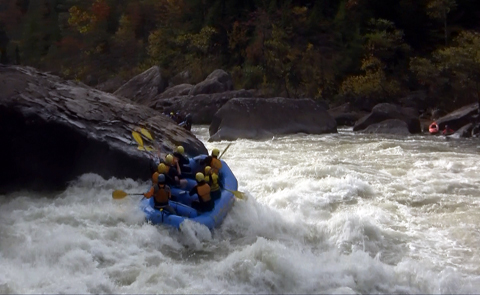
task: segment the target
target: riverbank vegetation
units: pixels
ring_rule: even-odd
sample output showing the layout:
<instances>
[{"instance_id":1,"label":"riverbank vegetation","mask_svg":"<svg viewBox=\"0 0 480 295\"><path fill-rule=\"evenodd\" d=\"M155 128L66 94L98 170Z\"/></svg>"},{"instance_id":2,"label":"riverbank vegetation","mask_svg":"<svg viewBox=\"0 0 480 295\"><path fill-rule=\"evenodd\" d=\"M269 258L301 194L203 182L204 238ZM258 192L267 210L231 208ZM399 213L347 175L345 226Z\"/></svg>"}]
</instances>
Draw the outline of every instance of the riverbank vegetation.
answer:
<instances>
[{"instance_id":1,"label":"riverbank vegetation","mask_svg":"<svg viewBox=\"0 0 480 295\"><path fill-rule=\"evenodd\" d=\"M15 0L3 0L0 6L0 46L1 62L33 66L72 79L77 79L93 86L116 76L126 80L154 65L160 65L163 77L172 78L179 73L188 71L191 83L199 82L215 69L220 68L231 72L236 88L256 88L266 96L309 97L337 103L346 102L366 103L395 102L412 91L424 90L433 105L450 109L476 101L480 94L480 41L479 26L480 9L476 0L329 0L307 1L282 0Z\"/></svg>"}]
</instances>

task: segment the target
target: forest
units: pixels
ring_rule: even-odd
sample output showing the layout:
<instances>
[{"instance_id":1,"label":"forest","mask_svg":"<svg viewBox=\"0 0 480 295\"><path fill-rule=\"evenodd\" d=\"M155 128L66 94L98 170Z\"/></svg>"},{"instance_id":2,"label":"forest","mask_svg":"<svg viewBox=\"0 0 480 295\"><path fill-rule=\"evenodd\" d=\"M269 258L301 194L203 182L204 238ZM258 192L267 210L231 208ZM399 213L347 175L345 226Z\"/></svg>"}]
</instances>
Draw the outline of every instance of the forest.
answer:
<instances>
[{"instance_id":1,"label":"forest","mask_svg":"<svg viewBox=\"0 0 480 295\"><path fill-rule=\"evenodd\" d=\"M306 97L325 101L332 104L347 102L370 105L382 102L394 102L414 91L424 91L429 105L449 110L480 100L480 7L477 0L324 0L310 1L288 0L0 0L0 63L35 67L69 79L75 79L93 86L116 77L126 80L154 65L159 65L163 77L172 79L180 73L188 72L192 83L199 82L215 69L223 69L231 73L236 89L257 89L264 97L281 96L295 98Z\"/></svg>"}]
</instances>

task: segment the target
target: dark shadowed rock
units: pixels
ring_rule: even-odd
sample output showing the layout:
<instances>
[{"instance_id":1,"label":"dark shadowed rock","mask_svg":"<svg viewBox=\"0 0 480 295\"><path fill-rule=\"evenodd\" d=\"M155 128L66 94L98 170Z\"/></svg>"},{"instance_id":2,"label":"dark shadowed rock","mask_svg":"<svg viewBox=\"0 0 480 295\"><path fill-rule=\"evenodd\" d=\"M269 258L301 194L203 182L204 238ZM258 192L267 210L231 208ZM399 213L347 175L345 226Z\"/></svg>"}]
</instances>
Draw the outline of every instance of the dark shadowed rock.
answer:
<instances>
[{"instance_id":1,"label":"dark shadowed rock","mask_svg":"<svg viewBox=\"0 0 480 295\"><path fill-rule=\"evenodd\" d=\"M455 131L456 132L449 137L456 138L467 138L472 137L473 123L470 123L466 125Z\"/></svg>"},{"instance_id":2,"label":"dark shadowed rock","mask_svg":"<svg viewBox=\"0 0 480 295\"><path fill-rule=\"evenodd\" d=\"M278 135L301 133L314 134L333 133L337 132L337 126L335 121L324 108L320 106L310 99L264 98L234 98L225 104L215 115L209 129L210 135L210 141L231 140L235 140L239 138L256 139L263 139Z\"/></svg>"},{"instance_id":3,"label":"dark shadowed rock","mask_svg":"<svg viewBox=\"0 0 480 295\"><path fill-rule=\"evenodd\" d=\"M391 119L383 121L382 122L370 125L365 129L361 131L362 133L375 134L383 134L404 135L408 135L412 134L409 131L407 123L401 120L395 119Z\"/></svg>"},{"instance_id":4,"label":"dark shadowed rock","mask_svg":"<svg viewBox=\"0 0 480 295\"><path fill-rule=\"evenodd\" d=\"M154 104L157 100L162 99L188 95L191 90L194 86L190 84L181 84L169 88L162 93L158 95L153 99L151 104Z\"/></svg>"},{"instance_id":5,"label":"dark shadowed rock","mask_svg":"<svg viewBox=\"0 0 480 295\"><path fill-rule=\"evenodd\" d=\"M170 85L173 86L183 84L191 84L192 82L192 78L190 72L189 73L188 69L177 74L169 80Z\"/></svg>"},{"instance_id":6,"label":"dark shadowed rock","mask_svg":"<svg viewBox=\"0 0 480 295\"><path fill-rule=\"evenodd\" d=\"M338 126L354 126L357 121L367 114L367 113L356 108L350 103L345 103L345 104L332 108L328 110L329 114L336 120Z\"/></svg>"},{"instance_id":7,"label":"dark shadowed rock","mask_svg":"<svg viewBox=\"0 0 480 295\"><path fill-rule=\"evenodd\" d=\"M95 88L101 91L105 92L112 93L119 89L125 82L121 77L115 77L110 79L109 79L106 81L95 86Z\"/></svg>"},{"instance_id":8,"label":"dark shadowed rock","mask_svg":"<svg viewBox=\"0 0 480 295\"><path fill-rule=\"evenodd\" d=\"M355 125L353 129L355 131L360 131L365 129L369 126L384 121L392 119L396 119L404 121L407 124L409 132L413 134L417 133L421 133L421 126L417 110L410 108L405 108L392 104L386 103L382 103L377 105L373 108L371 113L358 120Z\"/></svg>"},{"instance_id":9,"label":"dark shadowed rock","mask_svg":"<svg viewBox=\"0 0 480 295\"><path fill-rule=\"evenodd\" d=\"M477 102L472 104L468 105L458 109L436 120L436 121L439 126L440 130L443 130L447 124L451 129L456 130L474 121L474 116L478 115L478 106Z\"/></svg>"},{"instance_id":10,"label":"dark shadowed rock","mask_svg":"<svg viewBox=\"0 0 480 295\"><path fill-rule=\"evenodd\" d=\"M168 81L162 78L160 70L158 66L155 66L136 76L130 80L113 93L118 96L122 96L129 99L134 102L142 104L149 104L154 97L161 93L166 89L168 85Z\"/></svg>"},{"instance_id":11,"label":"dark shadowed rock","mask_svg":"<svg viewBox=\"0 0 480 295\"><path fill-rule=\"evenodd\" d=\"M168 118L145 106L133 104L129 101L71 81L65 81L57 77L38 72L30 68L0 66L0 131L3 139L0 148L0 193L22 188L29 189L55 190L64 188L68 182L85 173L94 172L107 179L114 176L118 178L149 179L151 174L150 167L151 162L147 153L139 150L131 134L134 128L141 125L147 126L157 140L159 151L164 154L171 151L177 144L182 144L191 156L207 152L203 144L189 132L175 124Z\"/></svg>"},{"instance_id":12,"label":"dark shadowed rock","mask_svg":"<svg viewBox=\"0 0 480 295\"><path fill-rule=\"evenodd\" d=\"M233 81L231 77L228 73L220 69L218 69L213 72L203 81L194 86L188 95L208 94L219 93L233 90Z\"/></svg>"},{"instance_id":13,"label":"dark shadowed rock","mask_svg":"<svg viewBox=\"0 0 480 295\"><path fill-rule=\"evenodd\" d=\"M253 90L237 90L235 91L229 91L221 93L211 94L210 95L204 94L192 96L186 96L174 97L167 99L160 99L154 102L151 107L161 112L167 113L180 111L186 114L190 113L192 116L192 120L194 124L210 124L215 113L226 103L232 98L241 97L252 97L254 92Z\"/></svg>"}]
</instances>

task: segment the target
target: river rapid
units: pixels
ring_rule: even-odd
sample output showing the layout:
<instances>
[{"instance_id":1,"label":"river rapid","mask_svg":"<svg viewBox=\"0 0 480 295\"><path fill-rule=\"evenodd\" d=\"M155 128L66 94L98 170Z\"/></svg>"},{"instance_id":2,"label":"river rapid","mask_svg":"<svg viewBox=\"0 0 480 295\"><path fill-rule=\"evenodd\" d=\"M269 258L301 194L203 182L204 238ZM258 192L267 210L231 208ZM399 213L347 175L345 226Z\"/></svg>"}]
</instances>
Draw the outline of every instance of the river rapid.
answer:
<instances>
[{"instance_id":1,"label":"river rapid","mask_svg":"<svg viewBox=\"0 0 480 295\"><path fill-rule=\"evenodd\" d=\"M164 227L146 224L138 207L138 196L131 196L121 200L113 200L111 194L114 189L122 189L132 193L145 191L150 183L125 179L106 179L94 174L84 175L72 183L66 191L53 194L22 192L0 197L0 293L142 293L336 293L344 294L367 293L478 293L480 289L480 255L477 249L480 244L480 189L480 141L428 136L394 137L357 134L345 129L336 134L324 135L294 135L262 141L238 140L233 143L223 157L239 180L239 191L247 192L248 201L237 201L221 226L212 232L199 224L188 223L181 232ZM230 142L208 143L208 127L202 126L193 130L209 149L225 149Z\"/></svg>"}]
</instances>

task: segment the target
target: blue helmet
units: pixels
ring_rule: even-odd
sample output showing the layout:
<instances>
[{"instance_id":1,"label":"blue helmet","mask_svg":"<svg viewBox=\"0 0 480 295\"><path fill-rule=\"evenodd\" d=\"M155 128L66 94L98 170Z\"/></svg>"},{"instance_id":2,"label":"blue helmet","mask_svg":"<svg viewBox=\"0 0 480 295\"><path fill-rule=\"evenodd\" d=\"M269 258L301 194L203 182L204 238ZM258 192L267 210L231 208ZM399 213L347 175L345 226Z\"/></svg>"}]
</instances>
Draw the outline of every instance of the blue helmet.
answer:
<instances>
[{"instance_id":1,"label":"blue helmet","mask_svg":"<svg viewBox=\"0 0 480 295\"><path fill-rule=\"evenodd\" d=\"M158 177L158 183L162 183L161 184L165 183L165 176L164 174L160 174Z\"/></svg>"}]
</instances>

